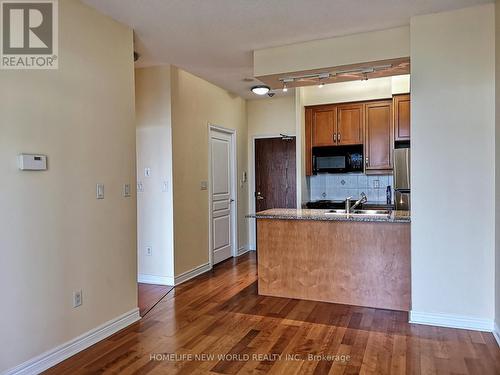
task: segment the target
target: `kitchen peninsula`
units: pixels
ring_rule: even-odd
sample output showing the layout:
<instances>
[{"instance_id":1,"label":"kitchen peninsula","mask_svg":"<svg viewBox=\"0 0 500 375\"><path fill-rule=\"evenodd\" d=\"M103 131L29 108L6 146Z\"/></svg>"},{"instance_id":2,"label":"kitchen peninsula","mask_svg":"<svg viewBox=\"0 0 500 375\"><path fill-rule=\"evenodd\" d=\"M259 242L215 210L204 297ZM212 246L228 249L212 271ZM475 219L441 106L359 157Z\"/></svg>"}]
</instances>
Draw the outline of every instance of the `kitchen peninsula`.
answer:
<instances>
[{"instance_id":1,"label":"kitchen peninsula","mask_svg":"<svg viewBox=\"0 0 500 375\"><path fill-rule=\"evenodd\" d=\"M410 211L393 211L387 215L351 215L333 213L329 210L309 209L271 209L251 215L257 219L258 282L258 294L266 295L406 311L410 310Z\"/></svg>"}]
</instances>

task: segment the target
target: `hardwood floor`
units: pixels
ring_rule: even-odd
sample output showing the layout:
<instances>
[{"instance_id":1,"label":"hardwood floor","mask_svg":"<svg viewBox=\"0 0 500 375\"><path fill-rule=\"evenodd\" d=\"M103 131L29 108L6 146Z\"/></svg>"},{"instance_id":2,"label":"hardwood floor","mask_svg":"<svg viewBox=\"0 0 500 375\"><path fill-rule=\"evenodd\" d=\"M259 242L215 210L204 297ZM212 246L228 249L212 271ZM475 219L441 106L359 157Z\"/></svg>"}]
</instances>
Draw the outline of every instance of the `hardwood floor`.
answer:
<instances>
[{"instance_id":1,"label":"hardwood floor","mask_svg":"<svg viewBox=\"0 0 500 375\"><path fill-rule=\"evenodd\" d=\"M492 334L472 331L407 324L407 313L385 310L263 296L257 295L255 253L222 263L212 271L177 287L164 298L139 322L48 370L46 374L208 374L473 374L500 374L500 351ZM331 356L308 359L308 355ZM196 354L205 357L188 360Z\"/></svg>"},{"instance_id":2,"label":"hardwood floor","mask_svg":"<svg viewBox=\"0 0 500 375\"><path fill-rule=\"evenodd\" d=\"M138 283L138 301L140 316L143 317L168 293L174 288L172 286L156 285L150 284Z\"/></svg>"}]
</instances>

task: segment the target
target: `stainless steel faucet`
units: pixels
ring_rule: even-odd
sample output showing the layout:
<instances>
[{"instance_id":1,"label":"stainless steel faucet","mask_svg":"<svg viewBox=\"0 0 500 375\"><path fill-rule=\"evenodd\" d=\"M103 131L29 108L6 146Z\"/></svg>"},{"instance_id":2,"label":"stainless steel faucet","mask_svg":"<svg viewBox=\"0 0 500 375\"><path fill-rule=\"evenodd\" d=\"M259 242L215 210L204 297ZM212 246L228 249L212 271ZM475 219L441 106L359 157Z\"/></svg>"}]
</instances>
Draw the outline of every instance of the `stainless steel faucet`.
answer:
<instances>
[{"instance_id":1,"label":"stainless steel faucet","mask_svg":"<svg viewBox=\"0 0 500 375\"><path fill-rule=\"evenodd\" d=\"M352 196L346 198L346 213L348 214L358 206L363 203L367 202L367 197L365 193L363 191L360 196L360 199L357 200L351 208L350 203Z\"/></svg>"}]
</instances>

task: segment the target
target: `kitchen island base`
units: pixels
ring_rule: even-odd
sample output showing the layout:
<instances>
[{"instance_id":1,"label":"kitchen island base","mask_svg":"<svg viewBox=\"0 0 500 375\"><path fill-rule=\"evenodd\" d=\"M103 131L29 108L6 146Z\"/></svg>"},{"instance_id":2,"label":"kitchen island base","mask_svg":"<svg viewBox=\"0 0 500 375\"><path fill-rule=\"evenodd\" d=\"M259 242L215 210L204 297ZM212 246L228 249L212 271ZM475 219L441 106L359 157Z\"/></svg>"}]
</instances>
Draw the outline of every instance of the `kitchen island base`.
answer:
<instances>
[{"instance_id":1,"label":"kitchen island base","mask_svg":"<svg viewBox=\"0 0 500 375\"><path fill-rule=\"evenodd\" d=\"M311 300L405 311L410 311L410 223L303 220L290 220L257 218L258 266L258 293L262 295Z\"/></svg>"}]
</instances>

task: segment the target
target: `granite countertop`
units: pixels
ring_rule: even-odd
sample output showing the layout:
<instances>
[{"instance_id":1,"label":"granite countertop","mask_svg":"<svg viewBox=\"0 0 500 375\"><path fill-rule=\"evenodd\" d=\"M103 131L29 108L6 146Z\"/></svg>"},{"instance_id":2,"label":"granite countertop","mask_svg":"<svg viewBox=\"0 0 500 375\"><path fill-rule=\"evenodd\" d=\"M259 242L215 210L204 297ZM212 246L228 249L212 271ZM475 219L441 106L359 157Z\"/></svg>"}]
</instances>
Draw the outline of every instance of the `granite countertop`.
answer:
<instances>
[{"instance_id":1,"label":"granite countertop","mask_svg":"<svg viewBox=\"0 0 500 375\"><path fill-rule=\"evenodd\" d=\"M323 209L270 209L246 216L249 218L266 219L299 220L335 221L375 222L383 222L406 223L411 222L411 218L410 211L392 211L390 215L384 216L355 215L339 214L325 214L331 210Z\"/></svg>"}]
</instances>

